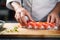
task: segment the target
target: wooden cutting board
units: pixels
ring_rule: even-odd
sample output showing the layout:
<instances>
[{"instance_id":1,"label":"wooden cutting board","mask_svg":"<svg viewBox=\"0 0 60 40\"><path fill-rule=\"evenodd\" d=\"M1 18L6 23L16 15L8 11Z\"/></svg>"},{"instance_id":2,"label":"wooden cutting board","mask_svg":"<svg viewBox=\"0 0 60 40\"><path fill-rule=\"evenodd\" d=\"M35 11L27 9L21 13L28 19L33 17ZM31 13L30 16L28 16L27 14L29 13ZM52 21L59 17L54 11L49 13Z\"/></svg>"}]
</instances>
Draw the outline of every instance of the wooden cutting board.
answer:
<instances>
[{"instance_id":1,"label":"wooden cutting board","mask_svg":"<svg viewBox=\"0 0 60 40\"><path fill-rule=\"evenodd\" d=\"M11 35L15 37L60 37L60 30L40 30L28 29L19 27L19 32L6 32L6 30L4 30L0 32L0 36L4 35L4 36L8 35L9 37ZM11 27L18 26L19 23L5 23L3 27L7 29L9 27ZM9 29L10 29L11 28L9 28Z\"/></svg>"}]
</instances>

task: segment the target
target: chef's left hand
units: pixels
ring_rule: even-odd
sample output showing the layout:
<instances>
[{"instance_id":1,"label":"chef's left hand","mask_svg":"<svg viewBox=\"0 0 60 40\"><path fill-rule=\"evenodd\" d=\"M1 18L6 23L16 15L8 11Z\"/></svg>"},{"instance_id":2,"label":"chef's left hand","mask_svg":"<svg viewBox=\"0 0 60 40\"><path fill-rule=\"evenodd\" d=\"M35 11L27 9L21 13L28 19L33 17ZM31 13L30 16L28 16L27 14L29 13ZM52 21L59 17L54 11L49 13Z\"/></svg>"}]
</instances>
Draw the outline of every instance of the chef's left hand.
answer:
<instances>
[{"instance_id":1,"label":"chef's left hand","mask_svg":"<svg viewBox=\"0 0 60 40\"><path fill-rule=\"evenodd\" d=\"M59 19L60 21L58 13L54 12L52 12L48 15L47 22L56 23L57 27L58 25L59 27L60 23Z\"/></svg>"}]
</instances>

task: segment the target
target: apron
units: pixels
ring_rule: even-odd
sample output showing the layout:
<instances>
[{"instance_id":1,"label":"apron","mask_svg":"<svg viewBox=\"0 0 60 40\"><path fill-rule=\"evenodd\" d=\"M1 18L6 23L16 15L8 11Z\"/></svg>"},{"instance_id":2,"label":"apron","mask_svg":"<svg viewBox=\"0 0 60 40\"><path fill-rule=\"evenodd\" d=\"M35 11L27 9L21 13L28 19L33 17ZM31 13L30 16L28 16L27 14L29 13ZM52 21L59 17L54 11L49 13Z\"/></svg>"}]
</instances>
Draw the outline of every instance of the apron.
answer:
<instances>
[{"instance_id":1,"label":"apron","mask_svg":"<svg viewBox=\"0 0 60 40\"><path fill-rule=\"evenodd\" d=\"M40 0L23 0L23 6L27 11L28 9L28 13L29 11L31 16L35 21L46 21L47 19L48 14L50 13L55 6L57 2L57 0L42 0L44 1Z\"/></svg>"}]
</instances>

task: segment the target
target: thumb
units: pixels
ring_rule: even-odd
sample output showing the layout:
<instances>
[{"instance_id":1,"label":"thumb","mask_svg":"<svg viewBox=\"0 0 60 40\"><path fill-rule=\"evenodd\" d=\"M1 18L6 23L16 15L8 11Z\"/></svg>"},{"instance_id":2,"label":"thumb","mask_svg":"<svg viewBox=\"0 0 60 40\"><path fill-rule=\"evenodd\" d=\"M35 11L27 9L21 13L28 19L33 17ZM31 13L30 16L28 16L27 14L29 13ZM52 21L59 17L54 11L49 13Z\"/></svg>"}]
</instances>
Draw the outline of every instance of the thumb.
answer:
<instances>
[{"instance_id":1,"label":"thumb","mask_svg":"<svg viewBox=\"0 0 60 40\"><path fill-rule=\"evenodd\" d=\"M25 16L25 19L28 21L35 21L31 18L33 17Z\"/></svg>"},{"instance_id":2,"label":"thumb","mask_svg":"<svg viewBox=\"0 0 60 40\"><path fill-rule=\"evenodd\" d=\"M33 21L34 21L31 16L29 12L26 10L26 15L28 19L28 20Z\"/></svg>"}]
</instances>

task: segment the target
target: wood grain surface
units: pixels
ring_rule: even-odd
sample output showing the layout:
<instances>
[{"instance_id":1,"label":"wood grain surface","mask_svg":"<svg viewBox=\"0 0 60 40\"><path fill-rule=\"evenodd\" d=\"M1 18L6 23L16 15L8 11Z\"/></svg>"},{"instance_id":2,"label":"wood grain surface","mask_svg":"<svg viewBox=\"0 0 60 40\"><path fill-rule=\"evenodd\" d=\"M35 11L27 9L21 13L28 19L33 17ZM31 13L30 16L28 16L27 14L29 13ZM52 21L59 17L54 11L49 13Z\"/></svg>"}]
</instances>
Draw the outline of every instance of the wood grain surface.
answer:
<instances>
[{"instance_id":1,"label":"wood grain surface","mask_svg":"<svg viewBox=\"0 0 60 40\"><path fill-rule=\"evenodd\" d=\"M5 29L2 31L0 31L0 36L4 36L8 35L8 36L21 37L60 37L60 30L40 30L28 29L19 27L18 31L19 29L19 32L6 32ZM18 26L19 23L5 23L3 27L7 29L10 25L10 27Z\"/></svg>"}]
</instances>

